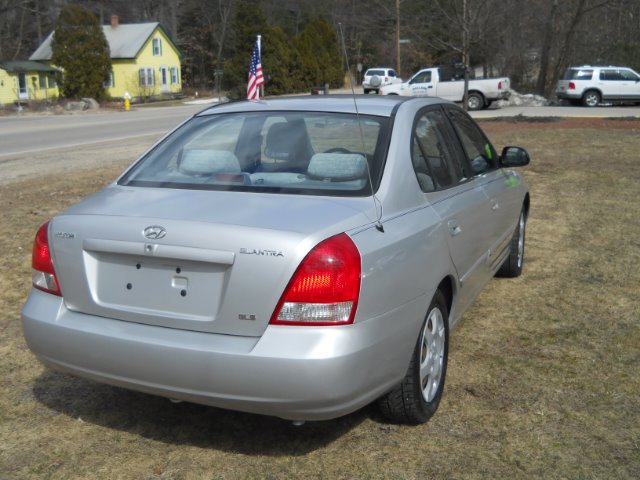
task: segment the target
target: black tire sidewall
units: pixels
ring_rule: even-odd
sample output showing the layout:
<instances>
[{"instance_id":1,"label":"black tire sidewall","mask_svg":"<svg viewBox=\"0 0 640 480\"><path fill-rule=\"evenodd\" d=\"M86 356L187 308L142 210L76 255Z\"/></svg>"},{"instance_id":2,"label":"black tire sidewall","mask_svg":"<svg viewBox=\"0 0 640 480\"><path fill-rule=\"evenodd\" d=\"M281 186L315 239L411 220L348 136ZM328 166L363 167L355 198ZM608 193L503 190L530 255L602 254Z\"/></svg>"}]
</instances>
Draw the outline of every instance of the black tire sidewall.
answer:
<instances>
[{"instance_id":1,"label":"black tire sidewall","mask_svg":"<svg viewBox=\"0 0 640 480\"><path fill-rule=\"evenodd\" d=\"M424 321L421 326L420 333L415 346L411 366L414 384L416 391L414 392L415 398L419 400L417 407L421 422L424 422L433 416L437 410L443 394L446 376L448 361L449 335L448 312L446 299L439 289L434 295L426 316ZM442 314L445 332L445 338L442 373L440 382L436 394L432 400L428 402L424 399L420 378L420 349L422 338L422 333L430 314L435 307L439 308Z\"/></svg>"}]
</instances>

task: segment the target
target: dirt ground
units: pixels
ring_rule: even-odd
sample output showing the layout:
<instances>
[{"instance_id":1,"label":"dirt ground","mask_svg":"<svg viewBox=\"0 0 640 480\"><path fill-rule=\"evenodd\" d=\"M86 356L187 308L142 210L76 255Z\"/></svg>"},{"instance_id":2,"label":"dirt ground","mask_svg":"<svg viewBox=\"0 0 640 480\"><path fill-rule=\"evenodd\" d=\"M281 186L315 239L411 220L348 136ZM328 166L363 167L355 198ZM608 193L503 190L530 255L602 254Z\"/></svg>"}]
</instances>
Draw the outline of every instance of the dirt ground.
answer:
<instances>
[{"instance_id":1,"label":"dirt ground","mask_svg":"<svg viewBox=\"0 0 640 480\"><path fill-rule=\"evenodd\" d=\"M90 478L163 480L230 479L464 479L640 479L640 303L637 290L640 283L640 120L564 119L509 120L480 122L497 148L516 144L529 149L533 163L522 170L532 192L524 272L518 279L493 279L452 334L446 385L439 411L427 424L414 427L389 425L372 405L340 419L295 428L282 420L188 404L173 404L164 399L102 385L48 370L37 361L24 342L19 314L30 287L31 247L36 228L57 213L109 183L153 141L148 139L49 152L33 157L4 158L0 163L0 338L0 479L85 479Z\"/></svg>"}]
</instances>

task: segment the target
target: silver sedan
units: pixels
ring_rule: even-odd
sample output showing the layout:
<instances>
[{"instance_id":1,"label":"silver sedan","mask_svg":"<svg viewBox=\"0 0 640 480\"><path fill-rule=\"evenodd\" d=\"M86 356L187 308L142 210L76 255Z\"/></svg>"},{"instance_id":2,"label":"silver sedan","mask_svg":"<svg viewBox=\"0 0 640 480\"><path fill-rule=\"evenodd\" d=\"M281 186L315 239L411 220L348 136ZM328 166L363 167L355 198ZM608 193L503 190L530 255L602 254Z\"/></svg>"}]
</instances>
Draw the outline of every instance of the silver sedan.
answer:
<instances>
[{"instance_id":1,"label":"silver sedan","mask_svg":"<svg viewBox=\"0 0 640 480\"><path fill-rule=\"evenodd\" d=\"M336 418L377 400L385 416L396 422L419 424L434 415L444 391L450 331L493 275L516 276L522 272L529 194L525 182L512 168L529 163L527 151L507 146L499 155L474 121L456 105L435 98L314 96L219 105L197 114L157 143L108 187L54 217L37 231L33 252L33 286L22 312L24 334L30 348L43 363L57 370L109 384L176 399L301 421Z\"/></svg>"}]
</instances>

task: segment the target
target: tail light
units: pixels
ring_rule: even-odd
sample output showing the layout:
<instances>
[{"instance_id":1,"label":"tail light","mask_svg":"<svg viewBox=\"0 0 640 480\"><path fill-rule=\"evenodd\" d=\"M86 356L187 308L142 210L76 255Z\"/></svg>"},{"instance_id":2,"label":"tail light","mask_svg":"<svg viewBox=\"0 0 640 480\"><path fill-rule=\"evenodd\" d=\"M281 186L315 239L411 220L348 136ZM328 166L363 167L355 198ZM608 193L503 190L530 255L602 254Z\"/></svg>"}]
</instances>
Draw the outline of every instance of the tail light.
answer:
<instances>
[{"instance_id":1,"label":"tail light","mask_svg":"<svg viewBox=\"0 0 640 480\"><path fill-rule=\"evenodd\" d=\"M576 87L574 82L570 82L568 86L569 91L570 90L574 90Z\"/></svg>"},{"instance_id":2,"label":"tail light","mask_svg":"<svg viewBox=\"0 0 640 480\"><path fill-rule=\"evenodd\" d=\"M501 90L502 88L502 81L499 81L498 85L498 89Z\"/></svg>"},{"instance_id":3,"label":"tail light","mask_svg":"<svg viewBox=\"0 0 640 480\"><path fill-rule=\"evenodd\" d=\"M386 84L389 80L388 77L385 77L384 81L385 81Z\"/></svg>"},{"instance_id":4,"label":"tail light","mask_svg":"<svg viewBox=\"0 0 640 480\"><path fill-rule=\"evenodd\" d=\"M49 221L39 228L35 238L32 254L32 282L34 287L38 289L55 295L62 296L53 266L51 258L50 249L48 241L48 229Z\"/></svg>"},{"instance_id":5,"label":"tail light","mask_svg":"<svg viewBox=\"0 0 640 480\"><path fill-rule=\"evenodd\" d=\"M284 325L343 325L352 323L355 315L360 291L361 259L357 248L351 239L344 233L330 238L320 243L303 259L286 288L272 316L270 323Z\"/></svg>"}]
</instances>

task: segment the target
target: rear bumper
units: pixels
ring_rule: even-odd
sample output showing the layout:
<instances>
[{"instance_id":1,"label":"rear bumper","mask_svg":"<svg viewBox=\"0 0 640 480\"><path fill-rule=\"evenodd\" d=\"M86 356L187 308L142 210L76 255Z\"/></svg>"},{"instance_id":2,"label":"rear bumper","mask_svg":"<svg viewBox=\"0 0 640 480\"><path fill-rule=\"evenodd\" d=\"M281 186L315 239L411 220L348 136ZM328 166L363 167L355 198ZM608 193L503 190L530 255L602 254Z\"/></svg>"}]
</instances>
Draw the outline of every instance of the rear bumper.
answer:
<instances>
[{"instance_id":1,"label":"rear bumper","mask_svg":"<svg viewBox=\"0 0 640 480\"><path fill-rule=\"evenodd\" d=\"M352 412L376 399L400 381L406 370L420 323L390 321L390 317L405 318L415 309L416 320L420 318L418 304L407 305L394 313L345 327L303 327L269 326L261 337L246 337L187 331L120 321L72 312L66 309L61 298L35 290L31 292L22 312L23 330L29 347L43 363L55 369L104 383L162 396L224 408L274 416L294 420L319 420L333 418Z\"/></svg>"},{"instance_id":2,"label":"rear bumper","mask_svg":"<svg viewBox=\"0 0 640 480\"><path fill-rule=\"evenodd\" d=\"M577 92L560 91L556 91L556 95L559 99L574 100L578 100L582 98L582 94Z\"/></svg>"}]
</instances>

